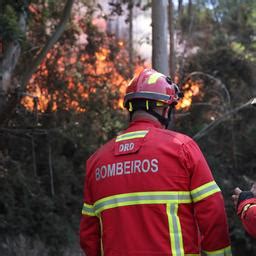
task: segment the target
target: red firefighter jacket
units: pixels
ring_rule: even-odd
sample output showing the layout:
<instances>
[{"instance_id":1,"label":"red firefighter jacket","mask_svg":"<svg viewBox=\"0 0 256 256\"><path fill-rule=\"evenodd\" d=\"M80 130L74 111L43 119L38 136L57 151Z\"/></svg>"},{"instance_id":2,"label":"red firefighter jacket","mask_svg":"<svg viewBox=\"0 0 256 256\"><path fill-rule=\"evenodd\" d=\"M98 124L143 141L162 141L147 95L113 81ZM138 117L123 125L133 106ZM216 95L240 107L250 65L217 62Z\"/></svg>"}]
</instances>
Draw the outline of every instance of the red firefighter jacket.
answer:
<instances>
[{"instance_id":1,"label":"red firefighter jacket","mask_svg":"<svg viewBox=\"0 0 256 256\"><path fill-rule=\"evenodd\" d=\"M239 215L245 229L249 234L255 238L256 238L256 198L251 198L241 202L238 207L238 215Z\"/></svg>"},{"instance_id":2,"label":"red firefighter jacket","mask_svg":"<svg viewBox=\"0 0 256 256\"><path fill-rule=\"evenodd\" d=\"M213 178L210 170L197 144L190 137L171 131L162 129L159 123L144 119L140 119L131 123L126 131L109 142L92 155L87 162L84 197L84 202L80 227L80 244L87 256L143 256L169 255L178 256L198 256L203 250L208 255L214 255L219 256L232 255L231 251L223 199L219 188Z\"/></svg>"}]
</instances>

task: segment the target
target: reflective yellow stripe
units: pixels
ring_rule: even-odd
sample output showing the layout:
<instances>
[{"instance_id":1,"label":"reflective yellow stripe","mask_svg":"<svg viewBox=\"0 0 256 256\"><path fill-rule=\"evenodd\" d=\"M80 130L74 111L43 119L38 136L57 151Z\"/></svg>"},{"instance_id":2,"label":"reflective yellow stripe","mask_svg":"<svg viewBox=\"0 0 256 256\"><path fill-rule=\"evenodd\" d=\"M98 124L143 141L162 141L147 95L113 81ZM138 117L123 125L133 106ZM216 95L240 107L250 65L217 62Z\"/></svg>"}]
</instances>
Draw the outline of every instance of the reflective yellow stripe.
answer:
<instances>
[{"instance_id":1,"label":"reflective yellow stripe","mask_svg":"<svg viewBox=\"0 0 256 256\"><path fill-rule=\"evenodd\" d=\"M170 203L174 204L185 203L197 202L219 191L220 190L216 183L212 181L197 188L190 192L188 191L169 191L147 192L139 192L123 194L106 197L99 200L94 203L94 205L89 205L85 203L83 207L82 214L90 215L91 216L95 216L104 210L123 206L143 204L165 204ZM143 132L148 132L147 130Z\"/></svg>"},{"instance_id":2,"label":"reflective yellow stripe","mask_svg":"<svg viewBox=\"0 0 256 256\"><path fill-rule=\"evenodd\" d=\"M103 228L102 219L100 215L99 217L100 223L101 237L101 256L104 256L103 241L103 237L102 239L103 235Z\"/></svg>"},{"instance_id":3,"label":"reflective yellow stripe","mask_svg":"<svg viewBox=\"0 0 256 256\"><path fill-rule=\"evenodd\" d=\"M148 84L153 84L157 82L155 81L157 81L159 77L164 76L160 73L155 73L151 75L150 76L148 80Z\"/></svg>"},{"instance_id":4,"label":"reflective yellow stripe","mask_svg":"<svg viewBox=\"0 0 256 256\"><path fill-rule=\"evenodd\" d=\"M200 256L200 254L185 254L185 256Z\"/></svg>"},{"instance_id":5,"label":"reflective yellow stripe","mask_svg":"<svg viewBox=\"0 0 256 256\"><path fill-rule=\"evenodd\" d=\"M149 131L147 130L142 130L140 131L130 132L117 136L116 141L117 142L121 141L126 140L137 138L142 138L146 136Z\"/></svg>"},{"instance_id":6,"label":"reflective yellow stripe","mask_svg":"<svg viewBox=\"0 0 256 256\"><path fill-rule=\"evenodd\" d=\"M205 184L191 191L191 194L193 202L197 202L209 196L214 194L215 193L220 191L220 190L218 186L215 182L216 181L212 181L210 182Z\"/></svg>"},{"instance_id":7,"label":"reflective yellow stripe","mask_svg":"<svg viewBox=\"0 0 256 256\"><path fill-rule=\"evenodd\" d=\"M85 203L83 204L82 213L83 215L96 216L94 212L94 207L95 206L91 205Z\"/></svg>"},{"instance_id":8,"label":"reflective yellow stripe","mask_svg":"<svg viewBox=\"0 0 256 256\"><path fill-rule=\"evenodd\" d=\"M116 195L103 198L95 202L93 206L85 203L83 207L82 214L84 214L92 216L96 216L103 211L109 209L119 207L132 205L147 204L163 204L172 203L176 204L185 203L192 203L191 197L189 191L159 191L157 192L139 192L123 194Z\"/></svg>"},{"instance_id":9,"label":"reflective yellow stripe","mask_svg":"<svg viewBox=\"0 0 256 256\"><path fill-rule=\"evenodd\" d=\"M189 191L178 191L174 192L166 191L162 191L158 192L140 192L124 194L116 195L104 198L99 200L95 202L94 207L94 211L96 215L104 210L112 208L131 205L148 204L156 204L177 203L175 204L182 203L190 203L192 202Z\"/></svg>"},{"instance_id":10,"label":"reflective yellow stripe","mask_svg":"<svg viewBox=\"0 0 256 256\"><path fill-rule=\"evenodd\" d=\"M156 104L156 106L164 106L164 103L162 102L157 101Z\"/></svg>"},{"instance_id":11,"label":"reflective yellow stripe","mask_svg":"<svg viewBox=\"0 0 256 256\"><path fill-rule=\"evenodd\" d=\"M222 256L232 256L232 253L231 248L229 245L228 247L214 251L205 251L203 252L207 255Z\"/></svg>"},{"instance_id":12,"label":"reflective yellow stripe","mask_svg":"<svg viewBox=\"0 0 256 256\"><path fill-rule=\"evenodd\" d=\"M184 256L184 249L183 244L182 233L179 219L178 214L178 204L167 204L166 210L167 212L169 227L170 238L172 255L175 256Z\"/></svg>"}]
</instances>

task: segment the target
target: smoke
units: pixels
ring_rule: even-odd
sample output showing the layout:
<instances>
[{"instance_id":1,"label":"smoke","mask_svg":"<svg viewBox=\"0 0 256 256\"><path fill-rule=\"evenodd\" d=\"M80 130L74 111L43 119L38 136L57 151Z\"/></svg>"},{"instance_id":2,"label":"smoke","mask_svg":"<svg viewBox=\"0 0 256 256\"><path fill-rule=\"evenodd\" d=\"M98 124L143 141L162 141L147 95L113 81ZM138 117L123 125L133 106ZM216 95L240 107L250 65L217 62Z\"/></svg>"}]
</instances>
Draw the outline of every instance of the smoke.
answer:
<instances>
[{"instance_id":1,"label":"smoke","mask_svg":"<svg viewBox=\"0 0 256 256\"><path fill-rule=\"evenodd\" d=\"M134 19L133 23L134 29L134 48L143 59L146 59L147 62L151 62L152 48L152 43L151 45L152 40L152 36L151 15L151 10L144 11L138 10L136 10Z\"/></svg>"},{"instance_id":2,"label":"smoke","mask_svg":"<svg viewBox=\"0 0 256 256\"><path fill-rule=\"evenodd\" d=\"M151 16L151 11L150 9L143 11L138 8L139 7L134 7L133 14L133 42L135 51L141 58L146 60L147 62L151 62L152 48L151 41L152 37ZM100 3L103 9L103 14L110 18L106 22L107 31L114 34L118 38L122 40L128 40L128 30L129 26L126 21L128 15L127 6L123 5L123 14L120 16L110 16L111 11L107 0L101 0Z\"/></svg>"}]
</instances>

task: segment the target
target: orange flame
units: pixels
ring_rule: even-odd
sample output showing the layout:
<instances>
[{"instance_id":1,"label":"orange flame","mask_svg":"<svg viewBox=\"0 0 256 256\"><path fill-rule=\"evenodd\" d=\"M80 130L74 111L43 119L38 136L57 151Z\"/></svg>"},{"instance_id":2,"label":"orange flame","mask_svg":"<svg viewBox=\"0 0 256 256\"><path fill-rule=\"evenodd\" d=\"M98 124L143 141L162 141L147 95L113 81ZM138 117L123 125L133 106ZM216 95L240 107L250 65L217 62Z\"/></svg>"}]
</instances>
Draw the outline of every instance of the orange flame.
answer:
<instances>
[{"instance_id":1,"label":"orange flame","mask_svg":"<svg viewBox=\"0 0 256 256\"><path fill-rule=\"evenodd\" d=\"M197 81L194 81L190 80L186 82L186 83L183 87L184 96L181 101L177 104L176 108L179 109L187 109L191 106L193 99L193 97L200 95L200 93L202 94L201 90L200 90L202 87L202 82L201 80Z\"/></svg>"},{"instance_id":2,"label":"orange flame","mask_svg":"<svg viewBox=\"0 0 256 256\"><path fill-rule=\"evenodd\" d=\"M64 109L69 110L73 110L79 112L84 112L87 110L79 103L82 101L88 101L89 95L96 92L97 82L98 77L104 78L106 76L110 80L105 83L109 90L114 93L118 91L119 98L113 103L113 107L123 109L123 100L128 82L128 79L124 78L118 71L115 65L116 61L125 67L129 64L123 60L127 60L127 53L125 49L123 41L118 41L117 44L120 50L120 54L116 56L115 60L111 62L111 50L107 47L100 47L98 51L95 54L95 63L90 62L91 56L85 54L79 55L79 50L73 50L71 54L67 49L63 49L63 54L56 58L56 49L60 46L56 46L52 51L48 53L43 63L41 64L37 73L33 75L27 88L30 95L23 97L21 102L29 111L33 111L35 102L34 98L38 98L37 111L44 112L48 110L55 111L61 106L59 106L60 98L64 104ZM195 81L189 80L183 87L184 95L183 99L176 105L177 109L188 109L192 103L193 97L200 95L200 90L202 86L202 81ZM60 76L60 80L65 81L66 90L60 91L56 89L44 86L42 81L47 81L49 74L47 63L49 62L56 63L58 75ZM88 75L87 85L82 84L79 80L75 78L74 74L77 74L76 68L78 63L83 66ZM137 75L145 68L150 68L150 64L138 61L134 68L134 74ZM174 76L176 84L179 78Z\"/></svg>"},{"instance_id":3,"label":"orange flame","mask_svg":"<svg viewBox=\"0 0 256 256\"><path fill-rule=\"evenodd\" d=\"M96 91L95 85L98 82L94 80L99 77L104 78L106 74L111 74L110 80L106 82L112 92L118 90L121 96L124 94L127 81L117 70L113 61L110 61L110 50L106 47L101 47L98 52L95 53L95 63L91 64L89 55L84 54L78 57L78 53L68 54L63 53L60 57L56 58L54 50L48 53L44 61L40 66L38 72L34 74L27 88L30 95L23 98L21 102L28 110L33 111L34 109L34 101L33 97L38 97L38 111L44 112L48 109L52 111L56 111L58 107L58 98L62 97L57 89L50 93L49 90L41 85L42 80L47 80L49 73L47 66L47 61L51 61L54 60L57 65L57 71L62 78L62 79L66 81L66 87L73 96L64 95L66 108L67 110L72 109L78 112L84 112L87 110L80 106L79 100L87 101L90 93L95 93ZM84 86L81 82L77 82L73 75L76 74L76 66L78 62L85 67L86 73L90 75L88 77L88 86ZM115 60L120 62L127 58L121 55L125 53L121 52L120 57L118 54ZM122 104L121 100L118 100L113 107L118 108L122 108ZM124 43L120 40L117 44L123 47ZM67 64L70 71L70 73L67 73ZM89 91L85 88L89 87Z\"/></svg>"}]
</instances>

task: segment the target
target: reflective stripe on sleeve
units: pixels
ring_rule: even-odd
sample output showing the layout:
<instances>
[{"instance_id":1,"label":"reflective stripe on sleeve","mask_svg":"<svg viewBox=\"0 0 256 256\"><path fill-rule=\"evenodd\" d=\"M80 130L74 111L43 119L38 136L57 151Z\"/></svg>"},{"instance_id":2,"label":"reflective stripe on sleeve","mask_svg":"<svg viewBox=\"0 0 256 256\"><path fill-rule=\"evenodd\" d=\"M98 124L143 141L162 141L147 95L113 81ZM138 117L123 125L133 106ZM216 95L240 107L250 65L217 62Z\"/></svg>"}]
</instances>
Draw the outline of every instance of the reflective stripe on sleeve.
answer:
<instances>
[{"instance_id":1,"label":"reflective stripe on sleeve","mask_svg":"<svg viewBox=\"0 0 256 256\"><path fill-rule=\"evenodd\" d=\"M148 204L160 204L173 203L177 204L182 203L191 203L192 201L190 196L190 192L186 191L171 192L167 191L162 191L158 192L141 192L124 194L116 195L104 198L99 200L95 202L94 207L94 211L96 215L103 211L104 210L117 207L133 205Z\"/></svg>"},{"instance_id":2,"label":"reflective stripe on sleeve","mask_svg":"<svg viewBox=\"0 0 256 256\"><path fill-rule=\"evenodd\" d=\"M82 213L83 215L96 216L96 214L95 214L93 205L90 205L85 203L83 204Z\"/></svg>"},{"instance_id":3,"label":"reflective stripe on sleeve","mask_svg":"<svg viewBox=\"0 0 256 256\"><path fill-rule=\"evenodd\" d=\"M191 191L191 194L193 202L197 202L211 195L215 194L215 193L220 191L220 189L216 183L214 182L216 181L212 181L210 182L205 184Z\"/></svg>"},{"instance_id":4,"label":"reflective stripe on sleeve","mask_svg":"<svg viewBox=\"0 0 256 256\"><path fill-rule=\"evenodd\" d=\"M130 132L117 136L116 141L117 142L125 140L133 139L138 138L142 138L146 136L149 131L147 130L142 130L140 131Z\"/></svg>"},{"instance_id":5,"label":"reflective stripe on sleeve","mask_svg":"<svg viewBox=\"0 0 256 256\"><path fill-rule=\"evenodd\" d=\"M167 204L166 209L167 214L168 218L169 227L170 239L172 255L175 256L184 256L184 251L182 233L180 223L178 215L178 204Z\"/></svg>"},{"instance_id":6,"label":"reflective stripe on sleeve","mask_svg":"<svg viewBox=\"0 0 256 256\"><path fill-rule=\"evenodd\" d=\"M232 256L232 253L231 248L229 245L228 247L214 251L203 251L206 255L221 256Z\"/></svg>"}]
</instances>

